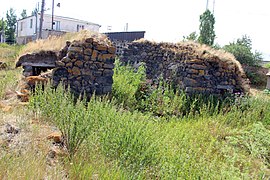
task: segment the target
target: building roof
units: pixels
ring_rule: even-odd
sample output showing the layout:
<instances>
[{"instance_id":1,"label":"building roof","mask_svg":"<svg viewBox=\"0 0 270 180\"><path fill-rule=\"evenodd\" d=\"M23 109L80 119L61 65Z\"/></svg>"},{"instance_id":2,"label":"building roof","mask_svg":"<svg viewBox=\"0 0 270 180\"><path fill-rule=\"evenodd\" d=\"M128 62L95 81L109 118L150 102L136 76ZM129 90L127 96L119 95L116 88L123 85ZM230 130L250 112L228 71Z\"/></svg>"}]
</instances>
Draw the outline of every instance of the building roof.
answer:
<instances>
[{"instance_id":1,"label":"building roof","mask_svg":"<svg viewBox=\"0 0 270 180\"><path fill-rule=\"evenodd\" d=\"M103 34L107 35L111 40L117 40L124 41L122 40L131 41L137 40L143 38L144 38L145 31L130 31L128 32L107 32Z\"/></svg>"}]
</instances>

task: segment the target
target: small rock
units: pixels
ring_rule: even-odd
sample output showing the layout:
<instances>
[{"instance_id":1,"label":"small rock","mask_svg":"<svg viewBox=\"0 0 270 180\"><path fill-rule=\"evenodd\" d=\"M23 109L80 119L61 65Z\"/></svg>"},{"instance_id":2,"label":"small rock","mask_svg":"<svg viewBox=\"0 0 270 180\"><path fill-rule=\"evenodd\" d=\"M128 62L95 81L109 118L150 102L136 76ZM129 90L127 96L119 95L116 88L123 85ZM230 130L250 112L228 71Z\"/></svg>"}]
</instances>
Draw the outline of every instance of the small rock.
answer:
<instances>
[{"instance_id":1,"label":"small rock","mask_svg":"<svg viewBox=\"0 0 270 180\"><path fill-rule=\"evenodd\" d=\"M7 64L3 62L0 62L0 71L2 69L6 69L7 68Z\"/></svg>"},{"instance_id":2,"label":"small rock","mask_svg":"<svg viewBox=\"0 0 270 180\"><path fill-rule=\"evenodd\" d=\"M81 73L80 69L77 67L73 67L72 70L72 74L76 76L80 75Z\"/></svg>"},{"instance_id":3,"label":"small rock","mask_svg":"<svg viewBox=\"0 0 270 180\"><path fill-rule=\"evenodd\" d=\"M37 84L42 84L43 85L47 83L49 81L47 79L39 76L30 76L26 78L25 77L25 81L26 81L28 85L33 86Z\"/></svg>"},{"instance_id":4,"label":"small rock","mask_svg":"<svg viewBox=\"0 0 270 180\"><path fill-rule=\"evenodd\" d=\"M49 158L53 158L51 159L55 158L56 154L56 151L52 150L50 150L47 155L48 157Z\"/></svg>"},{"instance_id":5,"label":"small rock","mask_svg":"<svg viewBox=\"0 0 270 180\"><path fill-rule=\"evenodd\" d=\"M21 100L21 102L28 102L30 97L30 95L28 94L24 94L18 91L17 92L16 90L17 98Z\"/></svg>"},{"instance_id":6,"label":"small rock","mask_svg":"<svg viewBox=\"0 0 270 180\"><path fill-rule=\"evenodd\" d=\"M19 128L12 125L8 123L7 123L5 127L5 130L3 130L7 133L12 134L16 134L21 130Z\"/></svg>"},{"instance_id":7,"label":"small rock","mask_svg":"<svg viewBox=\"0 0 270 180\"><path fill-rule=\"evenodd\" d=\"M9 111L11 108L12 107L0 102L0 109L5 112Z\"/></svg>"},{"instance_id":8,"label":"small rock","mask_svg":"<svg viewBox=\"0 0 270 180\"><path fill-rule=\"evenodd\" d=\"M47 136L47 139L51 139L56 143L61 143L62 139L62 134L59 132L54 132L50 134Z\"/></svg>"}]
</instances>

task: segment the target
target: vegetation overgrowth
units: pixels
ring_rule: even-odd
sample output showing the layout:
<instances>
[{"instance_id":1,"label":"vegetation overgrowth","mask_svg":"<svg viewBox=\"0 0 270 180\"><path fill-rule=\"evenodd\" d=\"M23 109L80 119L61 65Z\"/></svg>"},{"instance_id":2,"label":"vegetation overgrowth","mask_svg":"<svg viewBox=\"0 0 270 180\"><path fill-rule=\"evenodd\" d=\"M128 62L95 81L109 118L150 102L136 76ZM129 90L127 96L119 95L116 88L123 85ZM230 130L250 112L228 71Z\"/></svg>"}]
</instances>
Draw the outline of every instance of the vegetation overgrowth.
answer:
<instances>
[{"instance_id":1,"label":"vegetation overgrowth","mask_svg":"<svg viewBox=\"0 0 270 180\"><path fill-rule=\"evenodd\" d=\"M74 103L74 98L61 87L56 90L47 87L44 92L40 89L36 89L35 96L31 97L30 107L36 114L56 124L64 136L66 146L69 154L67 161L63 161L71 179L97 178L104 179L196 179L261 179L270 177L269 168L269 149L270 102L267 96L257 96L251 97L240 95L225 100L215 97L204 98L203 96L188 97L184 92L175 92L167 85L160 83L155 87L144 89L145 76L143 66L136 71L128 66L121 66L117 61L114 76L113 92L111 96L98 97L93 96L89 102L78 100Z\"/></svg>"}]
</instances>

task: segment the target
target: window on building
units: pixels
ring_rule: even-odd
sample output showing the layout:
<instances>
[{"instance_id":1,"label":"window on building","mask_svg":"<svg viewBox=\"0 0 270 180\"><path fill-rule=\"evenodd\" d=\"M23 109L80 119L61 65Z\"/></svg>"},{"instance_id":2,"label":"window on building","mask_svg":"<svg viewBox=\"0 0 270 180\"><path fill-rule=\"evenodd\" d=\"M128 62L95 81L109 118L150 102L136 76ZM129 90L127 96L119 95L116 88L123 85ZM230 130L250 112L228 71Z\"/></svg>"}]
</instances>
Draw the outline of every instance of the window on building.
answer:
<instances>
[{"instance_id":1,"label":"window on building","mask_svg":"<svg viewBox=\"0 0 270 180\"><path fill-rule=\"evenodd\" d=\"M22 32L23 28L23 22L21 22L20 25L20 29Z\"/></svg>"},{"instance_id":2,"label":"window on building","mask_svg":"<svg viewBox=\"0 0 270 180\"><path fill-rule=\"evenodd\" d=\"M82 27L82 30L84 30L84 25L80 26Z\"/></svg>"},{"instance_id":3,"label":"window on building","mask_svg":"<svg viewBox=\"0 0 270 180\"><path fill-rule=\"evenodd\" d=\"M56 28L55 29L55 30L60 31L60 21L55 21Z\"/></svg>"},{"instance_id":4,"label":"window on building","mask_svg":"<svg viewBox=\"0 0 270 180\"><path fill-rule=\"evenodd\" d=\"M30 19L30 28L33 28L33 19Z\"/></svg>"},{"instance_id":5,"label":"window on building","mask_svg":"<svg viewBox=\"0 0 270 180\"><path fill-rule=\"evenodd\" d=\"M80 25L77 25L77 31L78 33L80 29Z\"/></svg>"}]
</instances>

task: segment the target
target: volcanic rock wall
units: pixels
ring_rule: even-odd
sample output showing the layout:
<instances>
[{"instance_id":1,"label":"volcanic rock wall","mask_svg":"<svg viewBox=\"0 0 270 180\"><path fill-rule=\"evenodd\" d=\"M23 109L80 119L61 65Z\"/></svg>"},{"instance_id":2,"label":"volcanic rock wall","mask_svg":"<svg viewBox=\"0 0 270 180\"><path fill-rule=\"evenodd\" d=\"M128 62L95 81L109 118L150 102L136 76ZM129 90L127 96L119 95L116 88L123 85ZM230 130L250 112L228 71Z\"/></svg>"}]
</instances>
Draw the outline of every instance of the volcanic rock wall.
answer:
<instances>
[{"instance_id":1,"label":"volcanic rock wall","mask_svg":"<svg viewBox=\"0 0 270 180\"><path fill-rule=\"evenodd\" d=\"M67 55L60 60L56 62L56 67L53 71L53 85L57 86L61 80L64 84L69 86L71 91L76 95L81 95L86 94L89 98L94 92L98 95L101 94L105 94L111 92L113 80L112 80L115 57L115 53L116 49L112 46L105 43L100 42L91 38L89 38L83 41L75 41L71 43L68 47L63 48L64 50L67 49Z\"/></svg>"},{"instance_id":2,"label":"volcanic rock wall","mask_svg":"<svg viewBox=\"0 0 270 180\"><path fill-rule=\"evenodd\" d=\"M52 69L55 67L55 63L58 59L57 54L57 52L51 51L41 51L37 53L35 53L22 55L16 63L16 67L18 67L22 66L23 68L23 74L25 77L32 76L36 76L40 74L43 70L44 72L48 69Z\"/></svg>"},{"instance_id":3,"label":"volcanic rock wall","mask_svg":"<svg viewBox=\"0 0 270 180\"><path fill-rule=\"evenodd\" d=\"M249 92L249 85L244 72L240 64L232 55L219 50L214 50L209 47L194 43L189 42L176 44L168 43L155 43L147 41L136 41L129 45L129 47L125 49L121 61L125 63L136 64L143 61L146 65L146 70L147 78L152 79L157 79L161 77L168 82L173 84L176 87L186 91L188 93L218 94L222 94L228 92Z\"/></svg>"}]
</instances>

